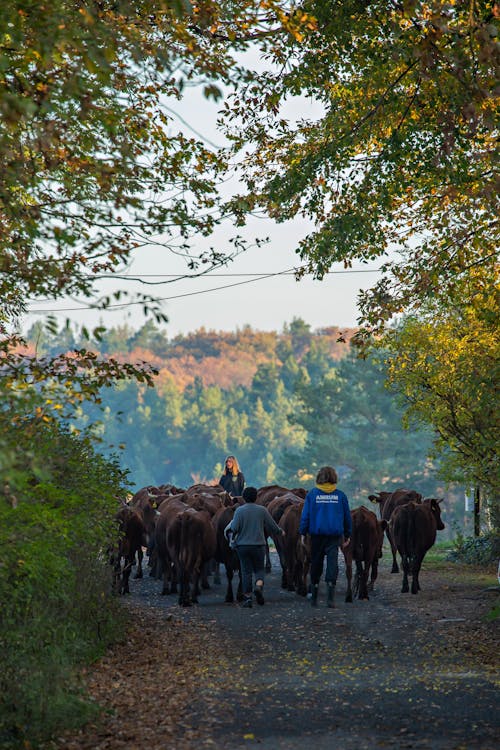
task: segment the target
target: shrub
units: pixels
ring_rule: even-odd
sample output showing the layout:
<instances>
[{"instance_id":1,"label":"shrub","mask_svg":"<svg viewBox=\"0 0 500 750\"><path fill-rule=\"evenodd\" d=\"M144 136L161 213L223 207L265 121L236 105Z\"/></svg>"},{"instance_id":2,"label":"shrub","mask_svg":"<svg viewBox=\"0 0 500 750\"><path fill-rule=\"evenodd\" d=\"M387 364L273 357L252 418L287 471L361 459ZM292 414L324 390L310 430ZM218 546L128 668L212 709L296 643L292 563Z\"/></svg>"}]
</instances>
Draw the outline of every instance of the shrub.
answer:
<instances>
[{"instance_id":1,"label":"shrub","mask_svg":"<svg viewBox=\"0 0 500 750\"><path fill-rule=\"evenodd\" d=\"M0 444L9 460L0 461L0 543L3 553L0 565L0 650L2 657L0 676L0 748L35 747L48 739L54 732L81 724L96 710L85 698L78 677L82 665L98 657L122 630L122 613L111 593L111 576L106 553L109 541L117 534L114 519L117 494L122 490L125 478L114 461L106 460L95 451L87 439L72 434L63 425L37 423L35 433L26 425L5 424L6 412L0 412Z\"/></svg>"}]
</instances>

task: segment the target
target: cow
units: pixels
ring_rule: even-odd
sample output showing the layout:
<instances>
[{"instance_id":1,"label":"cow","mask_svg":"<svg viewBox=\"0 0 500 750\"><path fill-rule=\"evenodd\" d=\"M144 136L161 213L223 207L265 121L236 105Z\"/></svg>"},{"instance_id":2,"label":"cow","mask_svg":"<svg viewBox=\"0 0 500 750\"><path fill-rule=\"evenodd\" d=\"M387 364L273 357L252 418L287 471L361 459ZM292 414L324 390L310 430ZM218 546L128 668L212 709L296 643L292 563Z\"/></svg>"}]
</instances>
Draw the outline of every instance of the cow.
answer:
<instances>
[{"instance_id":1,"label":"cow","mask_svg":"<svg viewBox=\"0 0 500 750\"><path fill-rule=\"evenodd\" d=\"M216 535L216 547L215 558L217 565L223 564L226 570L227 582L227 586L225 598L225 602L230 603L234 602L234 596L232 583L235 572L238 572L239 580L236 597L237 601L243 601L240 561L237 552L231 548L227 539L224 534L224 530L232 520L238 506L237 502L232 508L223 507L219 509L212 519Z\"/></svg>"},{"instance_id":2,"label":"cow","mask_svg":"<svg viewBox=\"0 0 500 750\"><path fill-rule=\"evenodd\" d=\"M302 488L296 488L292 490L278 485L267 485L258 489L256 503L263 506L268 507L271 502L277 497L292 493L300 499L304 499L307 491ZM271 570L271 565L268 545L266 544L266 556L265 569L268 574Z\"/></svg>"},{"instance_id":3,"label":"cow","mask_svg":"<svg viewBox=\"0 0 500 750\"><path fill-rule=\"evenodd\" d=\"M172 496L162 503L157 522L155 532L155 563L154 568L155 576L163 579L162 595L177 593L177 572L174 566L174 561L170 554L167 543L167 539L168 529L179 513L189 508L188 504L184 501L188 498L185 493Z\"/></svg>"},{"instance_id":4,"label":"cow","mask_svg":"<svg viewBox=\"0 0 500 750\"><path fill-rule=\"evenodd\" d=\"M167 529L167 549L177 571L179 586L179 594L178 603L182 606L189 606L193 603L198 603L199 583L203 567L206 563L214 557L216 550L216 537L210 514L206 510L198 511L190 507L178 512Z\"/></svg>"},{"instance_id":5,"label":"cow","mask_svg":"<svg viewBox=\"0 0 500 750\"><path fill-rule=\"evenodd\" d=\"M138 511L124 503L116 515L118 526L118 540L116 549L112 551L110 559L114 567L114 578L113 587L120 594L130 594L129 580L132 567L135 561L136 553L142 550L142 546L146 544L146 532L142 516ZM120 563L124 560L123 570Z\"/></svg>"},{"instance_id":6,"label":"cow","mask_svg":"<svg viewBox=\"0 0 500 750\"><path fill-rule=\"evenodd\" d=\"M154 544L154 535L156 523L158 516L158 501L162 496L151 491L153 488L143 488L132 497L129 506L135 510L141 515L144 524L145 532L145 545L147 549L150 565L151 563ZM139 579L143 577L142 563L143 559L143 552L142 547L137 550L137 568L135 578Z\"/></svg>"},{"instance_id":7,"label":"cow","mask_svg":"<svg viewBox=\"0 0 500 750\"><path fill-rule=\"evenodd\" d=\"M299 531L300 520L304 504L304 500L298 500L289 504L284 511L279 523L280 527L285 531L283 542L283 557L284 565L282 586L290 591L294 591L301 596L307 596L307 580L310 564L310 542L303 543Z\"/></svg>"},{"instance_id":8,"label":"cow","mask_svg":"<svg viewBox=\"0 0 500 750\"><path fill-rule=\"evenodd\" d=\"M386 520L379 521L375 513L363 506L351 510L352 526L352 536L345 557L350 554L351 560L355 562L356 570L354 585L354 591L360 600L369 599L368 590L372 590L378 574L378 561L382 554L384 534L387 524ZM367 583L371 571L370 584Z\"/></svg>"},{"instance_id":9,"label":"cow","mask_svg":"<svg viewBox=\"0 0 500 750\"><path fill-rule=\"evenodd\" d=\"M393 512L396 508L411 502L421 503L422 495L414 490L409 490L401 488L391 492L380 492L376 495L368 495L370 501L378 504L380 509L380 517L387 522L386 530L386 534L390 544L393 559L391 573L398 573L399 571L396 555L397 550L390 529L390 519Z\"/></svg>"},{"instance_id":10,"label":"cow","mask_svg":"<svg viewBox=\"0 0 500 750\"><path fill-rule=\"evenodd\" d=\"M274 498L267 507L268 511L275 521L279 525L282 517L286 510L289 506L299 504L303 507L303 503L292 491L287 492ZM285 541L282 535L278 537L273 537L273 539L280 562L282 570L282 577L281 586L285 589L294 590L294 585L287 577L287 568L284 549Z\"/></svg>"},{"instance_id":11,"label":"cow","mask_svg":"<svg viewBox=\"0 0 500 750\"><path fill-rule=\"evenodd\" d=\"M441 519L440 503L442 499L429 498L420 503L412 502L395 509L391 516L390 525L392 535L400 555L403 569L402 593L407 593L409 589L408 577L411 572L412 578L411 592L416 595L420 589L419 576L421 565L426 553L433 545L435 541L437 530L443 530L445 526Z\"/></svg>"}]
</instances>

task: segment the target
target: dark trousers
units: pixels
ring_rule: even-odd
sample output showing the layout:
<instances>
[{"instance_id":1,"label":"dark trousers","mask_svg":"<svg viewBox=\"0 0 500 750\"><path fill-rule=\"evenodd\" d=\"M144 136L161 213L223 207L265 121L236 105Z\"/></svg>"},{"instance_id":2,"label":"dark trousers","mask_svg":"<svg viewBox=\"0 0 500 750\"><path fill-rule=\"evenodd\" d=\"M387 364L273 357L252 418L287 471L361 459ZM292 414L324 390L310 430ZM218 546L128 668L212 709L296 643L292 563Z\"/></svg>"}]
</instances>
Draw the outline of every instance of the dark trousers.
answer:
<instances>
[{"instance_id":1,"label":"dark trousers","mask_svg":"<svg viewBox=\"0 0 500 750\"><path fill-rule=\"evenodd\" d=\"M236 549L240 560L242 577L242 586L244 595L252 593L252 575L255 575L255 581L260 580L264 581L264 573L265 545L238 545Z\"/></svg>"},{"instance_id":2,"label":"dark trousers","mask_svg":"<svg viewBox=\"0 0 500 750\"><path fill-rule=\"evenodd\" d=\"M342 535L311 535L311 557L310 578L313 585L318 584L323 572L324 559L326 555L326 568L325 581L335 585L338 577L338 548L342 541Z\"/></svg>"}]
</instances>

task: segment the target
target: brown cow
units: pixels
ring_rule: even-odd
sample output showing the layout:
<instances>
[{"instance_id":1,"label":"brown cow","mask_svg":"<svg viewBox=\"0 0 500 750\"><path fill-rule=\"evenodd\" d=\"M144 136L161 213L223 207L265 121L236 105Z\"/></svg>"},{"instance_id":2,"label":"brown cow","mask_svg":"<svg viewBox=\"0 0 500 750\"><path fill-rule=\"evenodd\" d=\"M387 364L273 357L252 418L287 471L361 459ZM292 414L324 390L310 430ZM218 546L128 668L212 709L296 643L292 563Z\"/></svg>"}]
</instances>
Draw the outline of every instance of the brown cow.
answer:
<instances>
[{"instance_id":1,"label":"brown cow","mask_svg":"<svg viewBox=\"0 0 500 750\"><path fill-rule=\"evenodd\" d=\"M185 493L178 495L172 496L162 503L155 531L155 563L154 567L156 577L163 577L163 582L162 595L173 593L177 593L177 571L174 566L174 561L170 554L167 542L167 536L169 528L179 513L189 508L185 501L187 497Z\"/></svg>"},{"instance_id":2,"label":"brown cow","mask_svg":"<svg viewBox=\"0 0 500 750\"><path fill-rule=\"evenodd\" d=\"M425 500L421 503L412 502L395 509L390 519L391 532L401 557L403 572L402 593L409 592L408 576L411 572L412 578L411 592L416 595L420 589L419 576L421 565L426 553L434 544L437 531L445 528L441 518L439 503L443 501L432 498Z\"/></svg>"},{"instance_id":3,"label":"brown cow","mask_svg":"<svg viewBox=\"0 0 500 750\"><path fill-rule=\"evenodd\" d=\"M182 606L189 606L193 603L198 603L199 583L204 564L214 557L216 550L216 537L210 514L206 511L198 511L191 508L178 512L167 530L167 546L169 554L178 572L179 590L179 596L178 603Z\"/></svg>"},{"instance_id":4,"label":"brown cow","mask_svg":"<svg viewBox=\"0 0 500 750\"><path fill-rule=\"evenodd\" d=\"M142 515L134 509L127 505L123 504L117 514L116 519L118 523L118 542L117 547L111 554L111 561L114 566L114 580L113 587L118 589L118 593L122 594L126 594L130 593L129 584L130 573L135 561L136 553L142 550L142 546L146 544L146 533ZM124 561L124 566L122 570L121 564L122 558Z\"/></svg>"},{"instance_id":5,"label":"brown cow","mask_svg":"<svg viewBox=\"0 0 500 750\"><path fill-rule=\"evenodd\" d=\"M282 586L302 596L307 596L307 580L310 564L310 545L308 541L303 545L299 529L301 516L304 504L303 500L299 500L288 505L285 510L279 522L280 527L285 531L283 541L284 577L282 581Z\"/></svg>"},{"instance_id":6,"label":"brown cow","mask_svg":"<svg viewBox=\"0 0 500 750\"><path fill-rule=\"evenodd\" d=\"M380 492L376 495L369 495L370 501L379 504L381 520L387 521L386 534L390 544L393 560L391 573L399 573L399 568L397 562L396 555L397 549L391 533L389 524L391 516L396 507L400 507L410 502L420 503L422 499L422 495L414 490L409 490L401 488L391 492Z\"/></svg>"},{"instance_id":7,"label":"brown cow","mask_svg":"<svg viewBox=\"0 0 500 750\"><path fill-rule=\"evenodd\" d=\"M292 490L278 485L267 485L258 489L256 503L263 506L268 507L271 502L277 497L292 493L300 499L305 499L306 490L302 488L296 488ZM265 569L268 574L271 570L271 565L268 545L266 544L266 556Z\"/></svg>"},{"instance_id":8,"label":"brown cow","mask_svg":"<svg viewBox=\"0 0 500 750\"><path fill-rule=\"evenodd\" d=\"M159 499L164 496L152 492L153 488L143 488L132 497L129 505L137 511L141 516L144 524L146 535L145 545L147 549L150 564L151 565L154 542L155 528L158 516L157 508L159 504ZM134 578L139 579L143 577L142 563L143 559L142 546L137 552L137 570Z\"/></svg>"},{"instance_id":9,"label":"brown cow","mask_svg":"<svg viewBox=\"0 0 500 750\"><path fill-rule=\"evenodd\" d=\"M354 586L354 591L360 599L369 599L368 589L372 590L378 574L378 561L382 554L382 550L384 534L387 524L386 520L379 521L375 513L363 506L351 510L352 524L352 534L348 550L356 565L356 572ZM368 585L368 578L371 570L370 585Z\"/></svg>"},{"instance_id":10,"label":"brown cow","mask_svg":"<svg viewBox=\"0 0 500 750\"><path fill-rule=\"evenodd\" d=\"M238 602L243 600L240 562L237 552L231 548L227 539L224 534L225 527L232 521L238 504L233 505L235 506L229 508L223 507L215 514L212 520L216 535L216 549L215 558L217 565L224 564L227 578L227 588L225 598L225 602L230 603L234 602L234 596L232 584L234 573L238 571L239 580L236 597ZM214 583L218 582L214 578Z\"/></svg>"},{"instance_id":11,"label":"brown cow","mask_svg":"<svg viewBox=\"0 0 500 750\"><path fill-rule=\"evenodd\" d=\"M280 524L281 518L289 506L299 504L303 507L303 503L292 491L287 492L274 498L267 506L268 511L276 523ZM287 576L287 565L285 555L285 540L283 535L273 537L273 539L280 562L282 573L282 579L281 584L282 588L294 591L295 587L292 580Z\"/></svg>"}]
</instances>

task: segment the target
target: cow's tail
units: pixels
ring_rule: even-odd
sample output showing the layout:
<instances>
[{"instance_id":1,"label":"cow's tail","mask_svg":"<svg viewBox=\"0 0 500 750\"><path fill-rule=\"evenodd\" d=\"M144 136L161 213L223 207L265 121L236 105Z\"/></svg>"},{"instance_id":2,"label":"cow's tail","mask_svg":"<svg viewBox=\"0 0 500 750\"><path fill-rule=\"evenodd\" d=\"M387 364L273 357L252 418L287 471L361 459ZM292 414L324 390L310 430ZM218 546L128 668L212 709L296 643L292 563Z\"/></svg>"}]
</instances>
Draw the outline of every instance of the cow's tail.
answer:
<instances>
[{"instance_id":1,"label":"cow's tail","mask_svg":"<svg viewBox=\"0 0 500 750\"><path fill-rule=\"evenodd\" d=\"M415 512L414 508L408 508L406 530L406 545L409 567L409 572L412 573L413 569L415 554L415 535L416 531L415 520Z\"/></svg>"},{"instance_id":2,"label":"cow's tail","mask_svg":"<svg viewBox=\"0 0 500 750\"><path fill-rule=\"evenodd\" d=\"M196 559L203 545L203 531L200 523L194 523L194 519L191 513L184 513L182 519L180 541L179 560L181 569L187 570L192 572L196 564Z\"/></svg>"}]
</instances>

